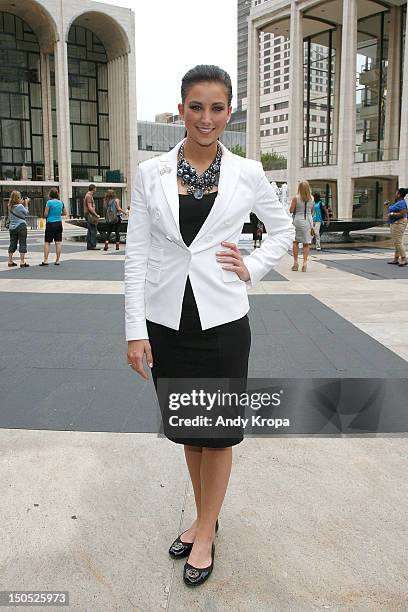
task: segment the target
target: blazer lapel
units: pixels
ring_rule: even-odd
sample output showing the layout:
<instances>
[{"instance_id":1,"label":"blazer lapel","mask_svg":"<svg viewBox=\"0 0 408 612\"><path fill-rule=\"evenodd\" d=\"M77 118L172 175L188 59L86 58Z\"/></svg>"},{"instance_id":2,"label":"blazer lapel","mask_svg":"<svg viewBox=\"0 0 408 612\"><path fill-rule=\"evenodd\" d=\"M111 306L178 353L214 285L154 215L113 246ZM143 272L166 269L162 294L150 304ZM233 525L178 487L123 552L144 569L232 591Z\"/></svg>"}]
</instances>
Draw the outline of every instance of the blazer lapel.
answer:
<instances>
[{"instance_id":1,"label":"blazer lapel","mask_svg":"<svg viewBox=\"0 0 408 612\"><path fill-rule=\"evenodd\" d=\"M163 190L177 228L180 234L179 223L179 200L177 174L177 159L178 151L183 141L181 141L168 153L159 157L158 156L158 161L160 177Z\"/></svg>"},{"instance_id":2,"label":"blazer lapel","mask_svg":"<svg viewBox=\"0 0 408 612\"><path fill-rule=\"evenodd\" d=\"M225 219L226 212L231 200L237 185L240 173L240 166L237 162L234 155L221 143L222 157L218 189L218 193L213 206L209 214L190 246L191 249L212 227L217 225L221 220ZM184 140L181 141L168 153L157 158L158 162L160 177L163 190L177 228L180 239L181 238L179 222L179 200L177 174L177 163L178 151Z\"/></svg>"},{"instance_id":3,"label":"blazer lapel","mask_svg":"<svg viewBox=\"0 0 408 612\"><path fill-rule=\"evenodd\" d=\"M240 173L240 166L237 162L235 157L221 142L222 156L221 166L218 189L218 193L213 206L205 221L191 244L190 249L194 245L213 227L218 225L220 221L225 220L226 212L236 188Z\"/></svg>"}]
</instances>

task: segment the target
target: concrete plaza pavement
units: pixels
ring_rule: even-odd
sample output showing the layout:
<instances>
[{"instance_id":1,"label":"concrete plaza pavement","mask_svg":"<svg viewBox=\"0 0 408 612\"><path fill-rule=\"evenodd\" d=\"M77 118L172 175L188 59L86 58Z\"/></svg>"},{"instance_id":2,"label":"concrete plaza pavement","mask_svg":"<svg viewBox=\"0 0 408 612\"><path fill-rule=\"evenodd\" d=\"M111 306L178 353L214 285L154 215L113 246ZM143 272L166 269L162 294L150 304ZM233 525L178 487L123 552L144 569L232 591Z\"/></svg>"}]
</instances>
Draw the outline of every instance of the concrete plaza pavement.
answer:
<instances>
[{"instance_id":1,"label":"concrete plaza pavement","mask_svg":"<svg viewBox=\"0 0 408 612\"><path fill-rule=\"evenodd\" d=\"M153 386L138 379L126 366L123 330L123 283L120 276L125 251L87 252L82 243L65 240L61 267L40 268L42 233L32 231L29 240L29 269L7 269L7 232L0 232L1 370L0 450L1 590L69 590L70 609L89 612L183 610L305 612L320 610L371 612L408 610L408 537L404 510L408 503L407 466L408 443L406 436L248 438L234 449L234 465L217 535L215 569L209 581L198 590L189 590L182 584L182 561L174 562L167 555L168 544L194 519L194 502L181 447L151 433L139 414L154 406ZM328 248L321 253L313 252L307 274L290 272L291 258L287 255L273 274L250 291L252 340L250 376L331 376L406 377L408 370L408 270L385 265L390 255L388 243L373 249L363 242L360 250ZM66 224L66 238L79 233Z\"/></svg>"}]
</instances>

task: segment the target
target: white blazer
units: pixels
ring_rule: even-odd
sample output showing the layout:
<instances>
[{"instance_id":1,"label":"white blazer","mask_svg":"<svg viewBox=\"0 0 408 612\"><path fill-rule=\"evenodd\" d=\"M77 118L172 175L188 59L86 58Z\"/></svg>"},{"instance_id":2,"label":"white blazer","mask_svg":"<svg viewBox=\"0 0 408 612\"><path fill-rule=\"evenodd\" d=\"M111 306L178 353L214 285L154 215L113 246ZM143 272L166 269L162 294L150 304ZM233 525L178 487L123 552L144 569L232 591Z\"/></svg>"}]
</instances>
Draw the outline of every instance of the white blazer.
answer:
<instances>
[{"instance_id":1,"label":"white blazer","mask_svg":"<svg viewBox=\"0 0 408 612\"><path fill-rule=\"evenodd\" d=\"M183 241L179 226L179 199L177 177L177 154L182 141L169 152L140 163L133 192L127 232L125 270L126 340L148 339L146 319L178 331L186 280L189 275L203 330L241 318L249 311L247 284L252 286L276 265L295 239L293 225L266 177L260 162L233 155L222 143L222 158L217 197L209 214L189 248ZM251 277L248 283L240 280L236 273L222 269L222 264L216 261L216 252L227 249L220 244L224 241L238 243L242 228L252 210L263 221L268 234L260 248L243 259Z\"/></svg>"}]
</instances>

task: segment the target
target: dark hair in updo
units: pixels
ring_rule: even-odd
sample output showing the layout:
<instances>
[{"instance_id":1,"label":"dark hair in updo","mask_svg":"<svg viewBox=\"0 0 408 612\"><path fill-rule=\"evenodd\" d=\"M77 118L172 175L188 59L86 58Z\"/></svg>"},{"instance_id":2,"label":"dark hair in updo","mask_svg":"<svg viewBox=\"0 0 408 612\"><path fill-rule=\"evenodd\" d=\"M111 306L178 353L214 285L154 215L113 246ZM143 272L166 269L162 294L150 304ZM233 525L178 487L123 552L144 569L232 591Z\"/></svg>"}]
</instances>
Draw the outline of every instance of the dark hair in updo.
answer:
<instances>
[{"instance_id":1,"label":"dark hair in updo","mask_svg":"<svg viewBox=\"0 0 408 612\"><path fill-rule=\"evenodd\" d=\"M194 84L207 81L208 82L218 82L223 84L227 88L228 105L231 106L232 94L232 85L230 76L227 72L215 65L197 65L186 73L182 79L181 88L181 96L183 104L184 104L189 88Z\"/></svg>"}]
</instances>

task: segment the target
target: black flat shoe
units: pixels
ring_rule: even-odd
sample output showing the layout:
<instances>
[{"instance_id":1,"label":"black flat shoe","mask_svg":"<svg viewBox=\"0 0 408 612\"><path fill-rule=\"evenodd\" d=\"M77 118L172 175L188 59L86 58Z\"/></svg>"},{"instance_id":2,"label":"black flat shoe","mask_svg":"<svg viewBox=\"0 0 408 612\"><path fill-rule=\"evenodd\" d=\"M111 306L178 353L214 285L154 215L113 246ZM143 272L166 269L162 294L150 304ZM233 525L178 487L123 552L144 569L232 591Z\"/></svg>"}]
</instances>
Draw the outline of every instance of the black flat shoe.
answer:
<instances>
[{"instance_id":1,"label":"black flat shoe","mask_svg":"<svg viewBox=\"0 0 408 612\"><path fill-rule=\"evenodd\" d=\"M392 265L399 265L399 262L397 261L388 261L387 264Z\"/></svg>"},{"instance_id":2,"label":"black flat shoe","mask_svg":"<svg viewBox=\"0 0 408 612\"><path fill-rule=\"evenodd\" d=\"M169 549L169 555L174 558L178 559L179 558L183 558L189 555L193 546L193 541L192 543L184 542L180 539L180 536L178 536ZM217 534L219 527L218 519L217 519L215 529L215 531Z\"/></svg>"},{"instance_id":3,"label":"black flat shoe","mask_svg":"<svg viewBox=\"0 0 408 612\"><path fill-rule=\"evenodd\" d=\"M184 568L183 577L184 583L188 586L197 586L204 583L208 578L211 574L213 570L215 553L215 546L213 542L212 546L211 555L212 558L211 565L205 568L196 568L187 562L185 563Z\"/></svg>"}]
</instances>

